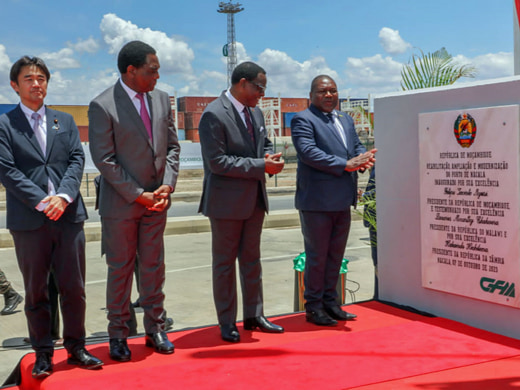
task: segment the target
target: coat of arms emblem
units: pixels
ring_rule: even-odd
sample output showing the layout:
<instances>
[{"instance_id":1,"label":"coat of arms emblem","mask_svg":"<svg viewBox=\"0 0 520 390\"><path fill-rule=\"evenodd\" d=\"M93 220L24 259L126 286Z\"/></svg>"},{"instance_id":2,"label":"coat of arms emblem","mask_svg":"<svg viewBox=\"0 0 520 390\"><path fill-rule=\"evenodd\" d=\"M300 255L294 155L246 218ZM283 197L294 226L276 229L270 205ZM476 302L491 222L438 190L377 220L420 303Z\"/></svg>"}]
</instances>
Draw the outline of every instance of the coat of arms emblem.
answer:
<instances>
[{"instance_id":1,"label":"coat of arms emblem","mask_svg":"<svg viewBox=\"0 0 520 390\"><path fill-rule=\"evenodd\" d=\"M467 114L460 114L457 118L454 125L454 134L457 141L463 148L469 148L473 143L476 136L477 128L476 123L474 119L471 115L466 113Z\"/></svg>"}]
</instances>

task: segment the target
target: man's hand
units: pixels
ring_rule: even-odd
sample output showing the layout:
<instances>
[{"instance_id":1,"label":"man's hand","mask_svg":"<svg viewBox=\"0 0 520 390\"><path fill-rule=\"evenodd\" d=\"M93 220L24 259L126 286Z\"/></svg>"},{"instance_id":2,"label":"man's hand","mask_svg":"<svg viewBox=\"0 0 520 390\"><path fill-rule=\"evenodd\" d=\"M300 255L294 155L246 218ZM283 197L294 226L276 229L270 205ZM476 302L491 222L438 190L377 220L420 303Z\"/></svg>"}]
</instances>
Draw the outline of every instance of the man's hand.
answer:
<instances>
[{"instance_id":1,"label":"man's hand","mask_svg":"<svg viewBox=\"0 0 520 390\"><path fill-rule=\"evenodd\" d=\"M171 187L168 185L162 185L153 192L156 202L152 207L148 207L149 210L160 212L167 208L170 202L170 194L173 192Z\"/></svg>"},{"instance_id":2,"label":"man's hand","mask_svg":"<svg viewBox=\"0 0 520 390\"><path fill-rule=\"evenodd\" d=\"M271 175L277 174L277 173L281 172L284 167L284 162L283 158L281 158L282 153L281 152L271 155L267 153L266 153L264 157L265 167L265 172Z\"/></svg>"},{"instance_id":3,"label":"man's hand","mask_svg":"<svg viewBox=\"0 0 520 390\"><path fill-rule=\"evenodd\" d=\"M376 160L374 156L378 149L375 148L371 150L357 156L347 161L347 166L346 164L345 170L350 172L355 171L361 169L366 169L371 168L374 164Z\"/></svg>"},{"instance_id":4,"label":"man's hand","mask_svg":"<svg viewBox=\"0 0 520 390\"><path fill-rule=\"evenodd\" d=\"M48 204L43 211L48 218L53 221L57 221L63 214L65 210L69 203L63 198L59 196L53 195L55 196L48 196L43 199L42 202L48 202Z\"/></svg>"}]
</instances>

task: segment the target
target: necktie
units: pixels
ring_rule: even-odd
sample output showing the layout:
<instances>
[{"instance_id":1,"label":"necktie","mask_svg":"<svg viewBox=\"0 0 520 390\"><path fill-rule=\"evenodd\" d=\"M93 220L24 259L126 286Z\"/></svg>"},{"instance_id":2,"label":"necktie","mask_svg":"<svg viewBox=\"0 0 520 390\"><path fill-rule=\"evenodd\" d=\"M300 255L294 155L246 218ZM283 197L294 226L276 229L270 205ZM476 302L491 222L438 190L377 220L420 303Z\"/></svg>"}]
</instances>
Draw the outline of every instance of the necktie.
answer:
<instances>
[{"instance_id":1,"label":"necktie","mask_svg":"<svg viewBox=\"0 0 520 390\"><path fill-rule=\"evenodd\" d=\"M333 125L335 129L338 133L345 147L347 147L346 137L345 136L343 128L342 128L341 124L337 123L333 114L331 113L327 114L327 116L329 119L329 120Z\"/></svg>"},{"instance_id":2,"label":"necktie","mask_svg":"<svg viewBox=\"0 0 520 390\"><path fill-rule=\"evenodd\" d=\"M249 134L253 143L255 143L254 129L252 123L248 108L246 107L244 107L243 111L245 118L246 126Z\"/></svg>"},{"instance_id":3,"label":"necktie","mask_svg":"<svg viewBox=\"0 0 520 390\"><path fill-rule=\"evenodd\" d=\"M33 122L33 131L36 138L39 144L43 154L45 157L46 151L46 135L42 133L39 126L40 116L38 113L34 113L31 115L31 119L35 122Z\"/></svg>"},{"instance_id":4,"label":"necktie","mask_svg":"<svg viewBox=\"0 0 520 390\"><path fill-rule=\"evenodd\" d=\"M152 129L150 117L146 108L145 102L144 99L144 94L142 93L137 93L136 96L139 99L140 103L140 115L142 119L150 139L154 139L152 137Z\"/></svg>"}]
</instances>

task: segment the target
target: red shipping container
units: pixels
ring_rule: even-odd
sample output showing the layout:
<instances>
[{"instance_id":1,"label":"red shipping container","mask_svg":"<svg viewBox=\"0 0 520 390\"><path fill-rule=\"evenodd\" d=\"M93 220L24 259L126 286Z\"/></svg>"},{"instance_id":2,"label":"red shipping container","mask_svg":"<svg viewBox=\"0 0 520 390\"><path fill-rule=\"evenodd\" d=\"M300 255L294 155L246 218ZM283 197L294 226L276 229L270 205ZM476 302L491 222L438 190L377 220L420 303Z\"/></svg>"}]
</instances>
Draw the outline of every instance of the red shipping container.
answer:
<instances>
[{"instance_id":1,"label":"red shipping container","mask_svg":"<svg viewBox=\"0 0 520 390\"><path fill-rule=\"evenodd\" d=\"M299 112L304 110L308 108L309 106L309 99L307 98L281 98L281 109L282 113L289 112Z\"/></svg>"},{"instance_id":2,"label":"red shipping container","mask_svg":"<svg viewBox=\"0 0 520 390\"><path fill-rule=\"evenodd\" d=\"M185 129L185 125L184 114L183 112L178 112L177 115L177 128L180 129Z\"/></svg>"},{"instance_id":3,"label":"red shipping container","mask_svg":"<svg viewBox=\"0 0 520 390\"><path fill-rule=\"evenodd\" d=\"M88 142L89 138L88 137L88 125L86 126L82 126L78 125L77 127L78 127L80 137L80 141L83 142Z\"/></svg>"},{"instance_id":4,"label":"red shipping container","mask_svg":"<svg viewBox=\"0 0 520 390\"><path fill-rule=\"evenodd\" d=\"M190 140L193 142L200 142L200 139L198 129L189 129L191 130L186 130L186 140Z\"/></svg>"},{"instance_id":5,"label":"red shipping container","mask_svg":"<svg viewBox=\"0 0 520 390\"><path fill-rule=\"evenodd\" d=\"M182 97L178 99L178 111L187 112L198 112L202 113L209 103L210 103L218 97L200 97L190 96L188 97Z\"/></svg>"},{"instance_id":6,"label":"red shipping container","mask_svg":"<svg viewBox=\"0 0 520 390\"><path fill-rule=\"evenodd\" d=\"M202 115L202 112L185 112L184 115L184 119L185 129L188 130L194 129L198 129L200 120Z\"/></svg>"}]
</instances>

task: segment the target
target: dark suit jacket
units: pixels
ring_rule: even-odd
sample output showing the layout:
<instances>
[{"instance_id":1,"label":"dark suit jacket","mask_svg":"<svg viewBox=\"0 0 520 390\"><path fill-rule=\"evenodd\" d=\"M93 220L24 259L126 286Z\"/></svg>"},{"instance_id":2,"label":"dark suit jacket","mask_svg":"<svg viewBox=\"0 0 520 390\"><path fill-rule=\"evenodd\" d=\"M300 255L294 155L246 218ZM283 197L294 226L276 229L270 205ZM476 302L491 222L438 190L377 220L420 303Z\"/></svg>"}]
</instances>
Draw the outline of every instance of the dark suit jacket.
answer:
<instances>
[{"instance_id":1,"label":"dark suit jacket","mask_svg":"<svg viewBox=\"0 0 520 390\"><path fill-rule=\"evenodd\" d=\"M345 132L348 150L344 145L332 122L319 110L312 104L308 109L295 115L291 122L291 136L298 156L297 185L295 200L295 207L300 210L311 211L345 211L355 204L357 197L357 173L344 171L348 160L366 151L359 139L355 130L353 120L347 113L339 112L339 119Z\"/></svg>"},{"instance_id":2,"label":"dark suit jacket","mask_svg":"<svg viewBox=\"0 0 520 390\"><path fill-rule=\"evenodd\" d=\"M178 173L180 148L173 121L169 97L165 92L155 89L147 94L151 114L153 138L153 145L140 116L127 93L118 81L115 85L103 92L89 104L89 137L92 159L102 175L100 185L99 210L101 217L120 218L139 218L147 209L135 201L143 191L153 191L165 183L175 189Z\"/></svg>"},{"instance_id":3,"label":"dark suit jacket","mask_svg":"<svg viewBox=\"0 0 520 390\"><path fill-rule=\"evenodd\" d=\"M61 220L74 223L84 221L88 216L79 190L83 172L84 160L84 153L80 142L78 129L71 115L61 112L46 108L47 130L47 142L46 157L44 157L30 124L21 108L17 106L14 110L0 116L0 180L7 190L7 229L18 231L35 230L42 226L47 217L35 209L39 202L47 195L49 177L54 185L57 194L64 193L70 196L74 201L66 208Z\"/></svg>"},{"instance_id":4,"label":"dark suit jacket","mask_svg":"<svg viewBox=\"0 0 520 390\"><path fill-rule=\"evenodd\" d=\"M265 153L273 154L272 143L267 137L263 115L259 108L251 108L256 145L254 145L238 112L223 92L220 97L208 105L201 118L199 125L199 133L204 166L204 177L202 197L198 211L209 217L225 219L248 219L254 211L259 190L267 210L268 204L265 183L265 168L264 157Z\"/></svg>"}]
</instances>

